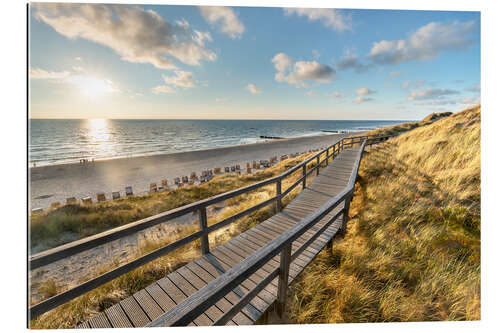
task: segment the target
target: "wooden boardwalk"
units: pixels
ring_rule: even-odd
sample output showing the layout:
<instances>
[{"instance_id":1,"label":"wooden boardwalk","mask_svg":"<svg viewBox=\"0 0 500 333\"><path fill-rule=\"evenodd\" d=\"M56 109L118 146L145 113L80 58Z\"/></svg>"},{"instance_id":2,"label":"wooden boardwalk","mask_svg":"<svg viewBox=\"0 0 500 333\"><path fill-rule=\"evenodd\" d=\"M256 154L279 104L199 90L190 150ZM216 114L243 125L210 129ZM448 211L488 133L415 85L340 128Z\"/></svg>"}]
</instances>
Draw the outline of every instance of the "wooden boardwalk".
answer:
<instances>
[{"instance_id":1,"label":"wooden boardwalk","mask_svg":"<svg viewBox=\"0 0 500 333\"><path fill-rule=\"evenodd\" d=\"M253 228L243 233L192 262L180 268L135 294L105 310L78 327L82 328L143 327L171 309L233 267L315 211L332 198L345 189L348 183L359 153L359 147L354 147L343 151L323 169L299 195L280 212ZM278 255L210 307L189 324L199 326L211 325L274 270L280 266L280 256ZM273 306L277 298L278 286L278 276L269 284L226 324L231 325L249 325L255 323ZM294 280L336 234L342 226L342 215L298 256L290 264L289 284ZM292 244L292 254L328 221L344 208L343 203L338 206Z\"/></svg>"}]
</instances>

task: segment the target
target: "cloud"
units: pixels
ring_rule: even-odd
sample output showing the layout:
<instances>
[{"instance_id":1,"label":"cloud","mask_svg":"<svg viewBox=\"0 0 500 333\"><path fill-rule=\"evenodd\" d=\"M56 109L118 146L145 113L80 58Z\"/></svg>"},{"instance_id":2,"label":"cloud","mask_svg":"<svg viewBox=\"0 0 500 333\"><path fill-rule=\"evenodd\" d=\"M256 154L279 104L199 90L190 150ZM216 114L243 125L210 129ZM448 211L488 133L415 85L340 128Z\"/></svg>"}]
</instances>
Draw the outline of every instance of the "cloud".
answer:
<instances>
[{"instance_id":1,"label":"cloud","mask_svg":"<svg viewBox=\"0 0 500 333\"><path fill-rule=\"evenodd\" d=\"M312 50L313 57L314 59L318 59L321 55L319 51L316 50Z\"/></svg>"},{"instance_id":2,"label":"cloud","mask_svg":"<svg viewBox=\"0 0 500 333\"><path fill-rule=\"evenodd\" d=\"M401 76L405 74L404 72L398 71L392 71L387 75L392 78L396 78Z\"/></svg>"},{"instance_id":3,"label":"cloud","mask_svg":"<svg viewBox=\"0 0 500 333\"><path fill-rule=\"evenodd\" d=\"M184 71L180 70L176 70L174 71L175 75L173 76L162 75L163 79L166 84L185 88L191 88L195 86L195 80L194 80L191 72Z\"/></svg>"},{"instance_id":4,"label":"cloud","mask_svg":"<svg viewBox=\"0 0 500 333\"><path fill-rule=\"evenodd\" d=\"M155 94L160 94L164 93L175 94L176 92L176 90L170 86L164 85L160 85L153 88L152 87L152 92Z\"/></svg>"},{"instance_id":5,"label":"cloud","mask_svg":"<svg viewBox=\"0 0 500 333\"><path fill-rule=\"evenodd\" d=\"M358 104L366 102L375 100L373 98L369 98L361 96L358 96L353 102L357 104Z\"/></svg>"},{"instance_id":6,"label":"cloud","mask_svg":"<svg viewBox=\"0 0 500 333\"><path fill-rule=\"evenodd\" d=\"M416 100L425 100L440 99L444 97L445 96L459 94L459 92L455 90L446 89L442 89L426 88L428 89L417 90L413 90L410 92L410 96L408 98L409 101Z\"/></svg>"},{"instance_id":7,"label":"cloud","mask_svg":"<svg viewBox=\"0 0 500 333\"><path fill-rule=\"evenodd\" d=\"M336 91L337 92L329 93L325 94L326 97L344 98L344 95Z\"/></svg>"},{"instance_id":8,"label":"cloud","mask_svg":"<svg viewBox=\"0 0 500 333\"><path fill-rule=\"evenodd\" d=\"M364 64L360 62L358 55L354 54L349 53L351 52L346 52L346 53L335 66L336 71L337 70L342 70L353 69L358 73L362 73L367 71L374 65L370 64Z\"/></svg>"},{"instance_id":9,"label":"cloud","mask_svg":"<svg viewBox=\"0 0 500 333\"><path fill-rule=\"evenodd\" d=\"M414 33L404 40L396 40L390 41L384 40L374 43L372 48L368 56L373 62L380 64L397 64L414 60L430 60L436 58L442 51L457 50L464 50L470 48L475 41L471 34L476 30L473 21L465 22L455 21L449 24L445 24L437 22L432 22L420 28Z\"/></svg>"},{"instance_id":10,"label":"cloud","mask_svg":"<svg viewBox=\"0 0 500 333\"><path fill-rule=\"evenodd\" d=\"M285 15L290 16L295 14L300 17L303 16L307 17L309 21L318 21L322 22L324 26L336 31L343 31L352 29L352 21L350 16L344 15L341 11L333 9L311 8L283 8Z\"/></svg>"},{"instance_id":11,"label":"cloud","mask_svg":"<svg viewBox=\"0 0 500 333\"><path fill-rule=\"evenodd\" d=\"M356 93L357 93L358 96L363 96L370 95L376 93L376 91L374 91L368 88L364 87L357 89Z\"/></svg>"},{"instance_id":12,"label":"cloud","mask_svg":"<svg viewBox=\"0 0 500 333\"><path fill-rule=\"evenodd\" d=\"M307 87L307 84L303 81L315 81L321 83L331 82L333 79L336 72L334 69L327 65L320 64L315 61L298 61L294 63L291 57L283 53L279 53L273 57L272 61L278 73L275 74L275 80L279 82L286 82L297 87Z\"/></svg>"},{"instance_id":13,"label":"cloud","mask_svg":"<svg viewBox=\"0 0 500 333\"><path fill-rule=\"evenodd\" d=\"M214 100L218 103L223 103L228 101L229 99L226 97L222 98L217 98Z\"/></svg>"},{"instance_id":14,"label":"cloud","mask_svg":"<svg viewBox=\"0 0 500 333\"><path fill-rule=\"evenodd\" d=\"M322 96L318 93L312 90L309 90L305 95L309 97L319 97Z\"/></svg>"},{"instance_id":15,"label":"cloud","mask_svg":"<svg viewBox=\"0 0 500 333\"><path fill-rule=\"evenodd\" d=\"M401 88L406 89L412 86L416 87L417 88L427 83L426 82L425 80L417 80L415 81L406 81L401 84Z\"/></svg>"},{"instance_id":16,"label":"cloud","mask_svg":"<svg viewBox=\"0 0 500 333\"><path fill-rule=\"evenodd\" d=\"M70 76L70 72L67 71L59 72L48 71L40 68L30 68L29 73L29 78L32 79L54 80L62 80L67 78Z\"/></svg>"},{"instance_id":17,"label":"cloud","mask_svg":"<svg viewBox=\"0 0 500 333\"><path fill-rule=\"evenodd\" d=\"M46 23L62 35L71 39L82 38L109 47L119 55L122 60L137 63L149 63L158 68L165 69L173 69L177 67L173 64L175 59L189 65L199 65L201 60L215 61L217 55L204 44L212 40L209 33L191 29L187 21L178 21L171 23L162 18L159 14L152 10L146 10L141 7L133 5L76 4L64 3L37 3L32 6L35 11L34 15L37 19Z\"/></svg>"},{"instance_id":18,"label":"cloud","mask_svg":"<svg viewBox=\"0 0 500 333\"><path fill-rule=\"evenodd\" d=\"M229 36L233 39L240 38L245 30L245 28L231 7L213 6L200 6L199 8L204 19L212 25L218 25L220 30L224 33Z\"/></svg>"},{"instance_id":19,"label":"cloud","mask_svg":"<svg viewBox=\"0 0 500 333\"><path fill-rule=\"evenodd\" d=\"M468 87L464 90L471 92L479 92L481 91L481 87L480 84L476 84L478 85Z\"/></svg>"},{"instance_id":20,"label":"cloud","mask_svg":"<svg viewBox=\"0 0 500 333\"><path fill-rule=\"evenodd\" d=\"M261 92L261 90L257 88L254 84L248 84L247 88L245 88L253 94L260 94Z\"/></svg>"}]
</instances>

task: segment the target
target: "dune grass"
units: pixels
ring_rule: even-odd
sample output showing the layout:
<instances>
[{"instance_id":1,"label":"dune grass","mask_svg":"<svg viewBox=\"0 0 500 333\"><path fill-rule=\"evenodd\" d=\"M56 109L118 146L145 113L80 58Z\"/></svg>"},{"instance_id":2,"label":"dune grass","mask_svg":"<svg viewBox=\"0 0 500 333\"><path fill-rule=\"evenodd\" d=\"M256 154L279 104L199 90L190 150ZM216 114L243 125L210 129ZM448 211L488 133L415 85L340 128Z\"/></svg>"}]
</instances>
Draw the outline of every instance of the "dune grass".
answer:
<instances>
[{"instance_id":1,"label":"dune grass","mask_svg":"<svg viewBox=\"0 0 500 333\"><path fill-rule=\"evenodd\" d=\"M47 234L39 240L46 240L60 232L67 232L69 226L82 237L120 225L217 194L257 182L280 174L311 156L311 153L288 159L269 168L250 175L238 175L230 174L218 176L206 184L190 186L170 191L150 194L138 197L89 206L74 205L63 207L37 217L32 227L32 232L41 230ZM194 260L200 256L200 241L198 240L180 248L169 254L153 261L44 314L30 322L30 328L40 329L55 328L72 328L96 314L131 295L187 263ZM275 214L275 205L269 205L209 235L210 248L215 247L263 221ZM275 185L271 184L250 192L228 200L225 209L208 220L209 225L228 217L275 196ZM198 225L174 226L172 234L156 241L148 240L142 244L135 257L141 256L198 230ZM41 283L38 289L39 294L45 298L64 291L50 280ZM286 179L282 185L284 190L301 176L301 172L296 172ZM282 200L285 207L300 191L300 185ZM116 267L118 263L104 265L97 270L96 276ZM307 168L315 167L315 162L311 162ZM63 226L58 225L62 220ZM88 276L87 280L95 276Z\"/></svg>"},{"instance_id":2,"label":"dune grass","mask_svg":"<svg viewBox=\"0 0 500 333\"><path fill-rule=\"evenodd\" d=\"M331 250L324 249L293 284L288 307L291 323L338 323L468 320L480 320L480 105L432 122L436 116L414 125L415 129L367 150L362 159L346 236L336 241Z\"/></svg>"}]
</instances>

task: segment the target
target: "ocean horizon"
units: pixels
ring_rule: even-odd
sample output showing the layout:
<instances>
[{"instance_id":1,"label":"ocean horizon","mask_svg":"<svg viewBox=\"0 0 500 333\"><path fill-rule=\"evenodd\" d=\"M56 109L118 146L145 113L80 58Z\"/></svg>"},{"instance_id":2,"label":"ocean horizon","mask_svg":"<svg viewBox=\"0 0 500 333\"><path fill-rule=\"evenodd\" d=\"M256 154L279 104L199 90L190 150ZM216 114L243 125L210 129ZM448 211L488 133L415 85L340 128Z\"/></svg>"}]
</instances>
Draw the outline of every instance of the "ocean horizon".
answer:
<instances>
[{"instance_id":1,"label":"ocean horizon","mask_svg":"<svg viewBox=\"0 0 500 333\"><path fill-rule=\"evenodd\" d=\"M260 136L287 138L332 134L332 132L359 132L402 123L405 120L221 120L143 119L29 119L29 166L75 163L82 159L93 160L100 160L176 153L263 142L269 140Z\"/></svg>"}]
</instances>

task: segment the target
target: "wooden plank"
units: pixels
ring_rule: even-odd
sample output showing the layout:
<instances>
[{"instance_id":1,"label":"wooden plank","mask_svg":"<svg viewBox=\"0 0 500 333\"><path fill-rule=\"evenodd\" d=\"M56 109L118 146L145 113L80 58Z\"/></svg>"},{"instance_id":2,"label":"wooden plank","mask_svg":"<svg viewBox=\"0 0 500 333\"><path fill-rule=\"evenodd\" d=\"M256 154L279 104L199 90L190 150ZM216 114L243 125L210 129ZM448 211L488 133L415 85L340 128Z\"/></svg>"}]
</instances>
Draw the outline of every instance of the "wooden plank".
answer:
<instances>
[{"instance_id":1,"label":"wooden plank","mask_svg":"<svg viewBox=\"0 0 500 333\"><path fill-rule=\"evenodd\" d=\"M194 286L198 291L207 285L201 278L191 271L184 266L176 271ZM223 297L216 302L215 305L221 312L221 316L232 307L232 304L228 301L226 297ZM233 322L238 325L249 325L253 323L248 317L241 313L237 313L232 319ZM213 317L214 321L218 319Z\"/></svg>"},{"instance_id":2,"label":"wooden plank","mask_svg":"<svg viewBox=\"0 0 500 333\"><path fill-rule=\"evenodd\" d=\"M158 285L162 288L165 293L169 295L173 301L177 304L181 303L183 301L187 298L187 295L180 290L167 276L157 281ZM192 321L198 326L206 326L211 325L213 321L211 321L204 313Z\"/></svg>"},{"instance_id":3,"label":"wooden plank","mask_svg":"<svg viewBox=\"0 0 500 333\"><path fill-rule=\"evenodd\" d=\"M89 323L90 322L86 321L82 323L78 325L77 324L77 329L89 329L91 328Z\"/></svg>"},{"instance_id":4,"label":"wooden plank","mask_svg":"<svg viewBox=\"0 0 500 333\"><path fill-rule=\"evenodd\" d=\"M212 275L196 263L193 262L183 267L185 267L201 278L206 284L214 280L216 277ZM245 306L242 311L251 321L250 323L254 322L259 319L262 314L258 309L254 307L251 302ZM232 305L236 304L241 298L244 295L239 295L234 290L226 295L226 298L230 303Z\"/></svg>"},{"instance_id":5,"label":"wooden plank","mask_svg":"<svg viewBox=\"0 0 500 333\"><path fill-rule=\"evenodd\" d=\"M124 328L133 327L133 325L128 318L119 303L117 303L104 311L106 315L112 326L112 327L117 328Z\"/></svg>"},{"instance_id":6,"label":"wooden plank","mask_svg":"<svg viewBox=\"0 0 500 333\"><path fill-rule=\"evenodd\" d=\"M135 299L131 296L121 301L120 304L130 320L135 327L143 327L151 321L143 310L139 305Z\"/></svg>"},{"instance_id":7,"label":"wooden plank","mask_svg":"<svg viewBox=\"0 0 500 333\"><path fill-rule=\"evenodd\" d=\"M112 328L112 326L108 319L107 318L104 312L102 312L98 314L90 319L89 319L88 323L89 323L91 328Z\"/></svg>"},{"instance_id":8,"label":"wooden plank","mask_svg":"<svg viewBox=\"0 0 500 333\"><path fill-rule=\"evenodd\" d=\"M161 308L154 300L145 289L143 289L138 292L133 295L133 296L142 309L145 311L150 320L154 320L155 319L164 313L164 312Z\"/></svg>"},{"instance_id":9,"label":"wooden plank","mask_svg":"<svg viewBox=\"0 0 500 333\"><path fill-rule=\"evenodd\" d=\"M215 256L211 260L209 254L205 257L195 261L195 263L207 271L216 278L225 272L229 266L224 266L225 264L219 262L213 263ZM251 304L258 310L262 313L266 311L266 310L272 302L273 295L264 290L264 291L251 301ZM255 287L255 284L251 280L247 279L234 289L233 290L238 296L243 297L243 295Z\"/></svg>"},{"instance_id":10,"label":"wooden plank","mask_svg":"<svg viewBox=\"0 0 500 333\"><path fill-rule=\"evenodd\" d=\"M149 294L161 308L162 308L163 312L167 312L171 309L176 305L174 301L167 295L159 285L156 282L149 286L145 289Z\"/></svg>"},{"instance_id":11,"label":"wooden plank","mask_svg":"<svg viewBox=\"0 0 500 333\"><path fill-rule=\"evenodd\" d=\"M176 270L168 275L168 278L181 290L185 293L187 297L191 296L193 294L197 291L190 283L190 282L185 279ZM215 320L222 315L222 311L215 306L216 305L212 305L203 313L210 319L211 323Z\"/></svg>"}]
</instances>

